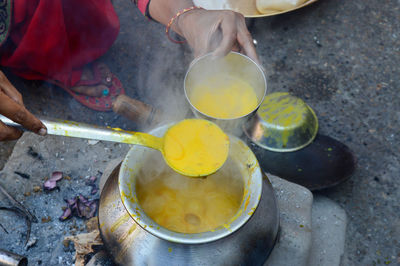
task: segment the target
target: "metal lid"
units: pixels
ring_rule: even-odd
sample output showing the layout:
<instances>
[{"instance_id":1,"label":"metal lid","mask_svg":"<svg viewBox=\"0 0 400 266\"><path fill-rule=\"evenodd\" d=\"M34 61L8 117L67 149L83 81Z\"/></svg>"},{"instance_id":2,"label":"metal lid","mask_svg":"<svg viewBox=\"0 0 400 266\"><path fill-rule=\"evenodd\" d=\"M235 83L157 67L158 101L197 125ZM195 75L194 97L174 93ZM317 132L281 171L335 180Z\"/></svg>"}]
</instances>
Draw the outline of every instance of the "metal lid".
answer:
<instances>
[{"instance_id":1,"label":"metal lid","mask_svg":"<svg viewBox=\"0 0 400 266\"><path fill-rule=\"evenodd\" d=\"M280 152L287 152L299 150L311 143L314 139L318 131L318 120L313 110L302 100L285 92L277 92L266 96L257 113L253 118L248 121L244 128L245 134L257 145L268 150Z\"/></svg>"}]
</instances>

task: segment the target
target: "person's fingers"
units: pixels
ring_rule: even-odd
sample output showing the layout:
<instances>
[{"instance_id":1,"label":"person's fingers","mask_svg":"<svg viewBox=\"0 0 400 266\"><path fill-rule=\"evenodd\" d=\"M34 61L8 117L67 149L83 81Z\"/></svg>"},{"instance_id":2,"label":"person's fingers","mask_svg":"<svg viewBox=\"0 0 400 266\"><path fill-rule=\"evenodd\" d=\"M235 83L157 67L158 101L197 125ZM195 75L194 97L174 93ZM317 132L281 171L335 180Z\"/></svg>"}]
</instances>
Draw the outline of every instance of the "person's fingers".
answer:
<instances>
[{"instance_id":1,"label":"person's fingers","mask_svg":"<svg viewBox=\"0 0 400 266\"><path fill-rule=\"evenodd\" d=\"M219 57L221 57L227 55L232 49L232 48L236 41L237 37L237 30L235 18L235 14L233 12L229 11L222 11L225 13L222 20L220 25L222 32L222 39L219 46L214 52L214 56Z\"/></svg>"},{"instance_id":2,"label":"person's fingers","mask_svg":"<svg viewBox=\"0 0 400 266\"><path fill-rule=\"evenodd\" d=\"M194 39L193 43L190 43L193 48L195 58L202 56L213 51L218 47L221 42L222 38L222 32L220 28L221 19L217 19L219 20L213 22L207 30L206 32L203 32L197 35ZM206 21L202 21L201 23L206 23ZM201 36L204 38L199 38L197 37Z\"/></svg>"},{"instance_id":3,"label":"person's fingers","mask_svg":"<svg viewBox=\"0 0 400 266\"><path fill-rule=\"evenodd\" d=\"M241 53L242 50L239 44L238 43L237 41L233 46L232 49L232 51L236 52Z\"/></svg>"},{"instance_id":4,"label":"person's fingers","mask_svg":"<svg viewBox=\"0 0 400 266\"><path fill-rule=\"evenodd\" d=\"M20 104L23 104L22 96L17 90L11 83L2 71L0 71L0 90L3 90L5 94L15 101Z\"/></svg>"},{"instance_id":5,"label":"person's fingers","mask_svg":"<svg viewBox=\"0 0 400 266\"><path fill-rule=\"evenodd\" d=\"M194 52L194 57L197 58L202 56L208 53L209 51L208 47L206 46L208 45L195 45L193 50Z\"/></svg>"},{"instance_id":6,"label":"person's fingers","mask_svg":"<svg viewBox=\"0 0 400 266\"><path fill-rule=\"evenodd\" d=\"M0 113L17 123L18 123L27 129L40 135L47 135L47 130L43 123L27 110L24 106L17 103L7 96L4 92L0 90Z\"/></svg>"},{"instance_id":7,"label":"person's fingers","mask_svg":"<svg viewBox=\"0 0 400 266\"><path fill-rule=\"evenodd\" d=\"M243 52L257 63L260 64L260 63L253 41L252 37L246 26L244 18L242 18L238 23L238 29L237 40L241 47Z\"/></svg>"},{"instance_id":8,"label":"person's fingers","mask_svg":"<svg viewBox=\"0 0 400 266\"><path fill-rule=\"evenodd\" d=\"M71 87L71 90L84 95L91 96L99 97L103 95L103 94L107 95L109 91L109 89L106 85L100 84L99 85L83 86L77 86Z\"/></svg>"},{"instance_id":9,"label":"person's fingers","mask_svg":"<svg viewBox=\"0 0 400 266\"><path fill-rule=\"evenodd\" d=\"M0 141L16 140L17 139L22 136L22 132L17 129L13 127L7 126L3 123L0 120Z\"/></svg>"}]
</instances>

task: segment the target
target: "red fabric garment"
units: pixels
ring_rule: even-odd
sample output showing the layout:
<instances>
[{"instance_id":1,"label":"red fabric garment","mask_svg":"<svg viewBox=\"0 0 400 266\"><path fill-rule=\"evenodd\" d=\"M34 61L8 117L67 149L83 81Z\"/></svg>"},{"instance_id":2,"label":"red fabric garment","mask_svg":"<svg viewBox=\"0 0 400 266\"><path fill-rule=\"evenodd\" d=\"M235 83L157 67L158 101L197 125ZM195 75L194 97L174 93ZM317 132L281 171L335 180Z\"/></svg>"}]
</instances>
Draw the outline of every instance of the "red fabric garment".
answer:
<instances>
[{"instance_id":1,"label":"red fabric garment","mask_svg":"<svg viewBox=\"0 0 400 266\"><path fill-rule=\"evenodd\" d=\"M150 0L136 0L135 2L139 9L142 13L144 15L148 15L146 14L147 12L147 7Z\"/></svg>"},{"instance_id":2,"label":"red fabric garment","mask_svg":"<svg viewBox=\"0 0 400 266\"><path fill-rule=\"evenodd\" d=\"M54 79L68 86L72 86L80 80L83 66L102 56L111 46L117 37L119 30L119 21L110 0L14 0L12 24L9 38L7 42L0 50L0 64L9 68L16 74L26 79L34 79L45 80Z\"/></svg>"}]
</instances>

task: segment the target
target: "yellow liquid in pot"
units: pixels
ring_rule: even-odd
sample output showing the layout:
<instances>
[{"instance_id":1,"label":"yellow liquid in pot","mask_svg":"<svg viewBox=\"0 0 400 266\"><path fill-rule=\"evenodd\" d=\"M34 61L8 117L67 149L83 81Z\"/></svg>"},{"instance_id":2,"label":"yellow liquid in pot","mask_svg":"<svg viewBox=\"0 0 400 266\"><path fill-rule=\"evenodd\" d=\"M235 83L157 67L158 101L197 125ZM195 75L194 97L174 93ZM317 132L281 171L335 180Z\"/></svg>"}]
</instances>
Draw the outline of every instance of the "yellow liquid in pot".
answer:
<instances>
[{"instance_id":1,"label":"yellow liquid in pot","mask_svg":"<svg viewBox=\"0 0 400 266\"><path fill-rule=\"evenodd\" d=\"M162 171L158 172L154 169L146 172L142 171L139 175L136 184L136 191L139 203L146 214L158 224L172 231L184 233L198 233L212 230L220 226L228 224L230 220L237 212L242 200L244 191L243 180L237 167L229 159L219 171L214 174L202 179L198 178L188 178L166 168Z\"/></svg>"},{"instance_id":2,"label":"yellow liquid in pot","mask_svg":"<svg viewBox=\"0 0 400 266\"><path fill-rule=\"evenodd\" d=\"M254 110L257 106L258 102L257 96L254 90L250 84L239 78L227 75L216 75L201 82L191 90L190 96L190 100L194 107L195 107L201 112L209 116L216 118L228 119L240 117L248 114Z\"/></svg>"}]
</instances>

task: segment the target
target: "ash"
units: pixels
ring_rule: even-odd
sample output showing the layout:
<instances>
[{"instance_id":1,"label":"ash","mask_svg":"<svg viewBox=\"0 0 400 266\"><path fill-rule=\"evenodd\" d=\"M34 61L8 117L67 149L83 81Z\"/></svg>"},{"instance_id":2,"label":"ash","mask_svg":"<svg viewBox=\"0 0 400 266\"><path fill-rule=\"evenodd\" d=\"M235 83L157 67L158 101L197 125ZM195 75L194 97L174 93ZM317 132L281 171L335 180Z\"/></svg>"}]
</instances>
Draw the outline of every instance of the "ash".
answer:
<instances>
[{"instance_id":1,"label":"ash","mask_svg":"<svg viewBox=\"0 0 400 266\"><path fill-rule=\"evenodd\" d=\"M12 212L0 210L0 223L4 228L0 228L0 248L9 251L26 256L29 261L30 265L72 265L74 261L74 249L72 245L64 246L63 241L65 236L78 234L86 232L85 220L77 217L73 217L65 221L58 221L63 212L62 207L66 206L65 200L81 194L91 199L99 199L99 192L91 196L92 187L86 184L90 176L100 176L109 161L123 157L129 149L129 145L101 142L92 145L86 140L53 136L39 137L31 133L25 133L23 137L18 141L11 156L0 174L0 183L12 196L26 207L38 219L38 223L32 223L31 235L27 245L25 245L27 229L24 218ZM63 180L56 182L59 188L48 192L43 191L43 182L55 171L61 171L64 175ZM29 149L33 149L41 155L43 159L35 158L29 153ZM30 179L25 179L14 173L16 170L30 175ZM1 206L7 206L5 199L0 196ZM100 178L96 179L97 186Z\"/></svg>"}]
</instances>

